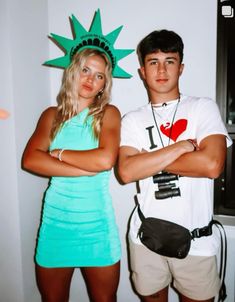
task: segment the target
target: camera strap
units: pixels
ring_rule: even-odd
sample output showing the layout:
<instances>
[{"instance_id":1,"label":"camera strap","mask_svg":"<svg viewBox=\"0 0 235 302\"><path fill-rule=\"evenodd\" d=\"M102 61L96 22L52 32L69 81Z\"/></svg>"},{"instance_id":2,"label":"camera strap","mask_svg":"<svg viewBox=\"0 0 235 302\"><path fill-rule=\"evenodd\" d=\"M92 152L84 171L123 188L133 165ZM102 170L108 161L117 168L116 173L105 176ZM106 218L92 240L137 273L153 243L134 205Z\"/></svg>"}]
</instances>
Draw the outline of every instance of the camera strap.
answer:
<instances>
[{"instance_id":1,"label":"camera strap","mask_svg":"<svg viewBox=\"0 0 235 302\"><path fill-rule=\"evenodd\" d=\"M180 100L180 94L176 105L175 111L174 111L170 127L171 127L170 130L169 138L168 142L168 146L169 146L171 138L173 125L177 111ZM164 144L162 138L158 125L156 119L153 106L151 102L151 107L152 111L153 119L158 132L159 137L163 148L164 148ZM166 104L165 102L164 104Z\"/></svg>"}]
</instances>

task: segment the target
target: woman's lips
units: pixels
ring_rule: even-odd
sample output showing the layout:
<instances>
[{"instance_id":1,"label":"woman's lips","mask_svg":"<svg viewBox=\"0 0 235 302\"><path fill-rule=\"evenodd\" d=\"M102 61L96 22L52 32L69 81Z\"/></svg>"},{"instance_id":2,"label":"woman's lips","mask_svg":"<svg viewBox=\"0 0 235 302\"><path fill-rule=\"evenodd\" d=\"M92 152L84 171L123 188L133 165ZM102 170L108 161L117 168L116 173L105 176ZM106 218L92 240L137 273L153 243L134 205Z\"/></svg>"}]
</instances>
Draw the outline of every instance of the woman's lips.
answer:
<instances>
[{"instance_id":1,"label":"woman's lips","mask_svg":"<svg viewBox=\"0 0 235 302\"><path fill-rule=\"evenodd\" d=\"M84 85L86 84L82 85L82 86L85 90L92 91L92 87L88 85Z\"/></svg>"}]
</instances>

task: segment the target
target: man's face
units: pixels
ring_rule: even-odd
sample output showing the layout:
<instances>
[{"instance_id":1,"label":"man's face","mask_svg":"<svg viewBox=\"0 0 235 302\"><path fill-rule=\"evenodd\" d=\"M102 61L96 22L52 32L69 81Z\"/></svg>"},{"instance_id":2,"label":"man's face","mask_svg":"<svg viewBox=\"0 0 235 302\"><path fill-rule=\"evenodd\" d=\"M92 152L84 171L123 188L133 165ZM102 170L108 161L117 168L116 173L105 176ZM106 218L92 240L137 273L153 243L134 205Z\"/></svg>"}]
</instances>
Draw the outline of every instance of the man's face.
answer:
<instances>
[{"instance_id":1,"label":"man's face","mask_svg":"<svg viewBox=\"0 0 235 302\"><path fill-rule=\"evenodd\" d=\"M172 99L177 98L179 93L178 82L180 76L183 70L184 65L180 63L180 58L178 53L172 53L174 52L165 53L160 51L153 53L149 54L145 57L144 66L140 68L142 76L146 83L148 87L149 93L153 100L157 97L163 98L163 100L168 100Z\"/></svg>"}]
</instances>

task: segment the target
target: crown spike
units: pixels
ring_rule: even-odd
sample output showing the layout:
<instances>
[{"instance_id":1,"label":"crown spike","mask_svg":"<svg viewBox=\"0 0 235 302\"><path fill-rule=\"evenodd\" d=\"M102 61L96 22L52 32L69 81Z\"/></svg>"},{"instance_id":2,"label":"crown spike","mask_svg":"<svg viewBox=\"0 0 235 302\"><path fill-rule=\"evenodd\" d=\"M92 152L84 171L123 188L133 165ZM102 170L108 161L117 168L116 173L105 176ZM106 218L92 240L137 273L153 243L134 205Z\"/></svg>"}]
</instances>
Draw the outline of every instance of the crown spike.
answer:
<instances>
[{"instance_id":1,"label":"crown spike","mask_svg":"<svg viewBox=\"0 0 235 302\"><path fill-rule=\"evenodd\" d=\"M113 72L113 77L122 78L130 78L133 76L129 74L128 73L118 66L116 66Z\"/></svg>"},{"instance_id":2,"label":"crown spike","mask_svg":"<svg viewBox=\"0 0 235 302\"><path fill-rule=\"evenodd\" d=\"M120 26L120 27L116 29L110 33L105 36L106 39L110 41L111 44L114 44L123 26Z\"/></svg>"},{"instance_id":3,"label":"crown spike","mask_svg":"<svg viewBox=\"0 0 235 302\"><path fill-rule=\"evenodd\" d=\"M117 49L116 52L116 56L118 59L119 60L125 57L134 51L131 49Z\"/></svg>"},{"instance_id":4,"label":"crown spike","mask_svg":"<svg viewBox=\"0 0 235 302\"><path fill-rule=\"evenodd\" d=\"M74 40L69 39L62 36L61 36L51 33L51 37L53 41L54 39L60 46L66 50L66 52L70 52L69 51L74 44Z\"/></svg>"},{"instance_id":5,"label":"crown spike","mask_svg":"<svg viewBox=\"0 0 235 302\"><path fill-rule=\"evenodd\" d=\"M85 29L73 14L72 15L71 19L72 21L73 27L75 35L76 38L78 35L83 36L81 35L86 35L87 33L86 29Z\"/></svg>"},{"instance_id":6,"label":"crown spike","mask_svg":"<svg viewBox=\"0 0 235 302\"><path fill-rule=\"evenodd\" d=\"M103 35L102 32L101 18L100 14L100 10L98 9L95 14L95 16L92 22L89 32L94 33L98 35Z\"/></svg>"},{"instance_id":7,"label":"crown spike","mask_svg":"<svg viewBox=\"0 0 235 302\"><path fill-rule=\"evenodd\" d=\"M61 57L44 62L44 65L56 67L62 68L66 68L67 65L68 67L70 63L70 59L69 55L68 55Z\"/></svg>"}]
</instances>

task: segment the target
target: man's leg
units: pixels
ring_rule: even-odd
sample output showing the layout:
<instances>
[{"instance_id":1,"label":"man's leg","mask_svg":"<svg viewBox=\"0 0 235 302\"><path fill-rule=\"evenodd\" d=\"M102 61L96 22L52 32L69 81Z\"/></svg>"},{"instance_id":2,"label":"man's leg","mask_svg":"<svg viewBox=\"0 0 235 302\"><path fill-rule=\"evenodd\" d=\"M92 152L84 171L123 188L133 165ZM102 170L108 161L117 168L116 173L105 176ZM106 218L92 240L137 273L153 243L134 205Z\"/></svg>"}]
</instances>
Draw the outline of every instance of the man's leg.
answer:
<instances>
[{"instance_id":1,"label":"man's leg","mask_svg":"<svg viewBox=\"0 0 235 302\"><path fill-rule=\"evenodd\" d=\"M180 302L213 302L214 300L214 298L209 299L205 300L194 300L189 298L182 295L180 295Z\"/></svg>"},{"instance_id":2,"label":"man's leg","mask_svg":"<svg viewBox=\"0 0 235 302\"><path fill-rule=\"evenodd\" d=\"M157 301L162 302L166 302L168 297L168 286L171 282L171 274L166 257L163 257L153 252L143 245L133 243L130 239L129 243L131 275L132 281L134 286L142 301L147 302L152 302Z\"/></svg>"},{"instance_id":3,"label":"man's leg","mask_svg":"<svg viewBox=\"0 0 235 302\"><path fill-rule=\"evenodd\" d=\"M144 302L167 302L168 300L168 287L165 288L156 293L149 296L141 296L141 301Z\"/></svg>"},{"instance_id":4,"label":"man's leg","mask_svg":"<svg viewBox=\"0 0 235 302\"><path fill-rule=\"evenodd\" d=\"M216 257L214 256L209 257L199 256L192 256L190 255L183 259L168 258L168 262L173 276L173 284L179 293L181 302L210 302L214 301L214 297L218 294L220 286L220 280L218 274Z\"/></svg>"}]
</instances>

